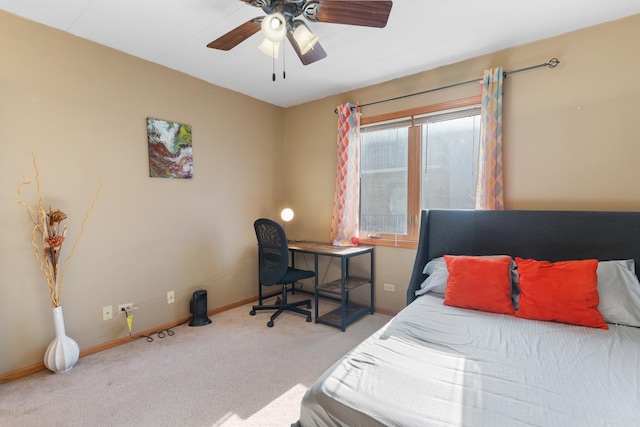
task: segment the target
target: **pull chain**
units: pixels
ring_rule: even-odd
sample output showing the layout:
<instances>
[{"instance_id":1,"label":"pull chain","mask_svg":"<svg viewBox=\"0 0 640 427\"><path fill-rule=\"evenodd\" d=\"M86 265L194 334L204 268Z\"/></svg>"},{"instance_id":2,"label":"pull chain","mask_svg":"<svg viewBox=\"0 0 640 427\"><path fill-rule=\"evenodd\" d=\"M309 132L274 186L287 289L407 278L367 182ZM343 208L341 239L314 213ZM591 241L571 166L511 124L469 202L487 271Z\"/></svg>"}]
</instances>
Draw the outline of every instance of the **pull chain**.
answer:
<instances>
[{"instance_id":1,"label":"pull chain","mask_svg":"<svg viewBox=\"0 0 640 427\"><path fill-rule=\"evenodd\" d=\"M275 63L275 56L276 58L275 51L275 42L272 47L272 53L273 51L272 60L272 81L276 82ZM283 79L286 79L286 48L283 48Z\"/></svg>"},{"instance_id":2,"label":"pull chain","mask_svg":"<svg viewBox=\"0 0 640 427\"><path fill-rule=\"evenodd\" d=\"M276 79L275 68L275 43L273 43L272 46L272 81L276 82L275 81Z\"/></svg>"}]
</instances>

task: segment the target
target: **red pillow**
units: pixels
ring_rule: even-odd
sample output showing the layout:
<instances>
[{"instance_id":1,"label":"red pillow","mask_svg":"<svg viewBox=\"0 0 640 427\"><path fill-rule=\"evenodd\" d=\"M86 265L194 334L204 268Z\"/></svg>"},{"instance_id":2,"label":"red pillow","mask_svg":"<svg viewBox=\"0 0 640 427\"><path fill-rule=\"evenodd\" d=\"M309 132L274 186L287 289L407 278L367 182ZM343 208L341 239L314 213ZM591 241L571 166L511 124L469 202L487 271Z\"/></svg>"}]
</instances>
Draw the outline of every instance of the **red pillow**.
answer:
<instances>
[{"instance_id":1,"label":"red pillow","mask_svg":"<svg viewBox=\"0 0 640 427\"><path fill-rule=\"evenodd\" d=\"M529 259L516 258L516 262L519 279L520 295L518 317L536 320L553 321L590 327L609 329L598 309L599 297L597 290L597 260L563 261L553 263L546 261L540 261Z\"/></svg>"},{"instance_id":2,"label":"red pillow","mask_svg":"<svg viewBox=\"0 0 640 427\"><path fill-rule=\"evenodd\" d=\"M445 260L449 274L447 281L444 304L457 307L511 315L515 313L511 295L511 278L510 274L511 258L507 257L492 257L456 256L444 255Z\"/></svg>"}]
</instances>

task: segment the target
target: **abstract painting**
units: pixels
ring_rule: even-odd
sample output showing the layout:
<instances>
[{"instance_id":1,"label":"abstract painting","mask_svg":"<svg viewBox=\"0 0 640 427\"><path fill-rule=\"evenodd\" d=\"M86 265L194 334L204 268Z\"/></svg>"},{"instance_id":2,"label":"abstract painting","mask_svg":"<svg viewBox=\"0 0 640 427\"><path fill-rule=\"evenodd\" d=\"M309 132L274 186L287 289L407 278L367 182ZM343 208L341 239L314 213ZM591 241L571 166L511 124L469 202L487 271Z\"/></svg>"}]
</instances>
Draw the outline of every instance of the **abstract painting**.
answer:
<instances>
[{"instance_id":1,"label":"abstract painting","mask_svg":"<svg viewBox=\"0 0 640 427\"><path fill-rule=\"evenodd\" d=\"M191 179L193 175L192 138L191 126L183 124L152 118L147 118L147 128L149 159L149 171L150 177Z\"/></svg>"}]
</instances>

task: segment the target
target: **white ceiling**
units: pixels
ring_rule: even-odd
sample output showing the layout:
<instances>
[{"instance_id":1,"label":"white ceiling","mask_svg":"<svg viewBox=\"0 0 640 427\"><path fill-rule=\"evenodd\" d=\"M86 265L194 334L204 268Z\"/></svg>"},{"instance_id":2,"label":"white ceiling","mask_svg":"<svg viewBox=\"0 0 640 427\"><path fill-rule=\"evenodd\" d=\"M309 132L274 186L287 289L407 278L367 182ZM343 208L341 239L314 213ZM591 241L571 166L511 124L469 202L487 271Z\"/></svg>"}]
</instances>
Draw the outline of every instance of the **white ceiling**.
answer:
<instances>
[{"instance_id":1,"label":"white ceiling","mask_svg":"<svg viewBox=\"0 0 640 427\"><path fill-rule=\"evenodd\" d=\"M640 0L535 0L531 1L497 0L452 0L440 1L416 0L394 0L387 26L383 29L307 22L327 53L327 58L306 66L302 65L290 45L286 45L285 58L286 79L282 80L283 54L276 62L276 82L272 81L272 59L256 49L262 38L257 33L230 51L219 51L205 47L209 42L252 18L265 15L261 9L250 6L239 0L0 0L0 9L170 68L275 105L287 107L460 61L472 57L604 22L640 13ZM551 58L540 58L541 63Z\"/></svg>"}]
</instances>

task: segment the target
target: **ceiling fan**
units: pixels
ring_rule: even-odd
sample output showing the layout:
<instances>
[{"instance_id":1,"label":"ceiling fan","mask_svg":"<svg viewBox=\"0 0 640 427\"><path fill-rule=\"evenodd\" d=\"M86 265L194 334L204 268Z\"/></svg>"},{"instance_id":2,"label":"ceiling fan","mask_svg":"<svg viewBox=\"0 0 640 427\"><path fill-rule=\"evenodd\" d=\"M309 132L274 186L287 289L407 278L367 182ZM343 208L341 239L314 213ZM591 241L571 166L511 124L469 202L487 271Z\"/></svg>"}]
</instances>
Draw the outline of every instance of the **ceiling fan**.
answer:
<instances>
[{"instance_id":1,"label":"ceiling fan","mask_svg":"<svg viewBox=\"0 0 640 427\"><path fill-rule=\"evenodd\" d=\"M296 18L301 16L311 22L333 23L351 25L382 28L386 26L393 1L375 0L240 0L249 5L261 8L267 15L263 17L256 17L242 24L208 44L207 47L222 50L230 50L256 33L261 30L265 38L259 47L261 51L277 59L280 42L286 37L289 41L303 64L307 65L325 58L327 54L318 42L318 37L314 35L304 21Z\"/></svg>"}]
</instances>

